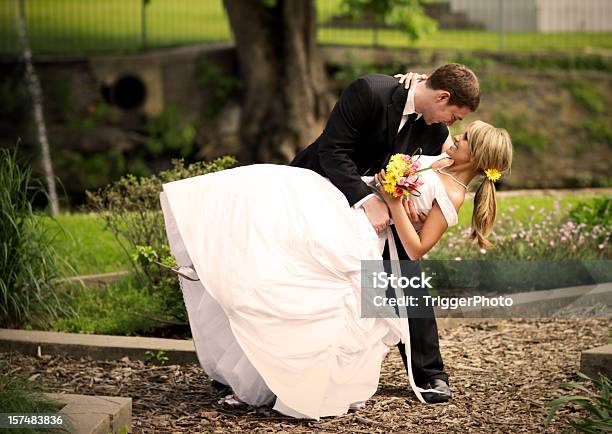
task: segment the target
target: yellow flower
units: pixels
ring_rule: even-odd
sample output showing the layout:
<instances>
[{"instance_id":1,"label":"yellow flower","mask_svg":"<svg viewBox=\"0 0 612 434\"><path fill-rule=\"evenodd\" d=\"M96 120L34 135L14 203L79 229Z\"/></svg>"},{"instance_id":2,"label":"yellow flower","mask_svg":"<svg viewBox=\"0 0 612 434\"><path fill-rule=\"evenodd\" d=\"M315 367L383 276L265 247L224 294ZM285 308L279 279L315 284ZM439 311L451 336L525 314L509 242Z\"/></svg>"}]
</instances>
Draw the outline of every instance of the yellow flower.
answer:
<instances>
[{"instance_id":1,"label":"yellow flower","mask_svg":"<svg viewBox=\"0 0 612 434\"><path fill-rule=\"evenodd\" d=\"M401 154L396 154L391 157L389 162L386 168L385 175L385 180L383 184L384 190L388 193L394 196L396 195L395 190L398 181L404 174L408 167L407 163L403 160Z\"/></svg>"},{"instance_id":2,"label":"yellow flower","mask_svg":"<svg viewBox=\"0 0 612 434\"><path fill-rule=\"evenodd\" d=\"M499 180L501 176L501 172L495 168L485 169L485 174L488 179L494 182L498 181Z\"/></svg>"}]
</instances>

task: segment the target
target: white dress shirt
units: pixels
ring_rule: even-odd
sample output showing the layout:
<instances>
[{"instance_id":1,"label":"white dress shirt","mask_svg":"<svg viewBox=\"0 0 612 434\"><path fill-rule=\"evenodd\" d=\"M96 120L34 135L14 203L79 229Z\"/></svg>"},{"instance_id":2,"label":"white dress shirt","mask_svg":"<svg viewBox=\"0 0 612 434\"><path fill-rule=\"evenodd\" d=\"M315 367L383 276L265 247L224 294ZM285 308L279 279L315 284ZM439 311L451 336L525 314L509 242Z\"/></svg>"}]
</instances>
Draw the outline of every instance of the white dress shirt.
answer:
<instances>
[{"instance_id":1,"label":"white dress shirt","mask_svg":"<svg viewBox=\"0 0 612 434\"><path fill-rule=\"evenodd\" d=\"M398 133L405 124L408 118L411 114L415 113L414 100L415 93L415 89L409 89L405 106L402 115L398 130ZM419 119L423 114L417 113L416 119Z\"/></svg>"}]
</instances>

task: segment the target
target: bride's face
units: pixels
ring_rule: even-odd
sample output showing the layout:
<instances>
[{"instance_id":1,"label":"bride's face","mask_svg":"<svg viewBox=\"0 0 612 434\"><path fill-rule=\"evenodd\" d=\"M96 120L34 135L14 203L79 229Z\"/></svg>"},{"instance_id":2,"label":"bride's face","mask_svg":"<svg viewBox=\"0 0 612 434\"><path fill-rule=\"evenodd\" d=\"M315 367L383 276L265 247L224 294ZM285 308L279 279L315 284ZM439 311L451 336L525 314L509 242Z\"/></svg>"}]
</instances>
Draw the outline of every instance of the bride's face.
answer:
<instances>
[{"instance_id":1,"label":"bride's face","mask_svg":"<svg viewBox=\"0 0 612 434\"><path fill-rule=\"evenodd\" d=\"M470 161L470 147L467 138L467 132L461 133L463 134L453 136L452 140L453 143L446 152L450 158L454 160L455 164L465 163Z\"/></svg>"}]
</instances>

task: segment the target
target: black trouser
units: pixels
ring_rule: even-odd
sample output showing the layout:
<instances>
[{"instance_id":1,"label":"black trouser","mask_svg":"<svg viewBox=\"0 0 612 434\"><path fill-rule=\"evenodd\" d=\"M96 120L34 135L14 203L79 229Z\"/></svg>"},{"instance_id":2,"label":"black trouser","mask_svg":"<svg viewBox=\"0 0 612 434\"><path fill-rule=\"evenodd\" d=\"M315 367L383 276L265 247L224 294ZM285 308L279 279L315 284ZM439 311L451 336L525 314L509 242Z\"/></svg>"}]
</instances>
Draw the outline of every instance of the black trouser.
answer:
<instances>
[{"instance_id":1,"label":"black trouser","mask_svg":"<svg viewBox=\"0 0 612 434\"><path fill-rule=\"evenodd\" d=\"M439 348L439 340L437 326L433 308L424 305L422 296L428 295L427 289L410 289L408 295L419 296L421 302L418 308L418 315L416 315L416 308L407 307L410 336L411 360L413 374L417 386L424 387L430 379L439 378L448 383L448 376L444 371L444 367ZM410 260L403 247L394 226L391 226L394 236L400 260ZM415 271L420 270L418 262L402 263L402 275L416 275ZM399 342L398 346L404 365L408 369L404 343ZM389 259L388 242L382 255L385 260Z\"/></svg>"}]
</instances>

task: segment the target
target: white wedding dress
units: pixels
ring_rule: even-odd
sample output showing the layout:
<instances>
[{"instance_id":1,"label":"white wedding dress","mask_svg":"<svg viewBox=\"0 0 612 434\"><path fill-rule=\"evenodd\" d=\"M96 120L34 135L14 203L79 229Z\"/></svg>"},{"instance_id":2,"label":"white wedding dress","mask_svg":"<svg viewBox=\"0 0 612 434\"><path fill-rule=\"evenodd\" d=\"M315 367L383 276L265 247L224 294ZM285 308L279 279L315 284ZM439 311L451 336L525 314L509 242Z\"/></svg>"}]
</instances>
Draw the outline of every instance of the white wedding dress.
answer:
<instances>
[{"instance_id":1,"label":"white wedding dress","mask_svg":"<svg viewBox=\"0 0 612 434\"><path fill-rule=\"evenodd\" d=\"M286 415L317 419L346 413L351 404L366 401L377 391L381 364L389 349L400 341L409 342L407 322L399 318L360 318L361 260L380 260L385 240L376 234L362 209L352 209L343 194L327 179L310 170L287 166L262 164L241 167L164 184L161 200L171 250L180 266L193 265L200 281L179 278L185 301L196 351L202 367L211 378L231 386L237 399L255 406L273 404L276 410ZM422 196L414 199L418 209L429 210L434 199L439 202L450 225L456 223L457 216L436 173L423 171ZM425 165L443 156L421 158Z\"/></svg>"}]
</instances>

